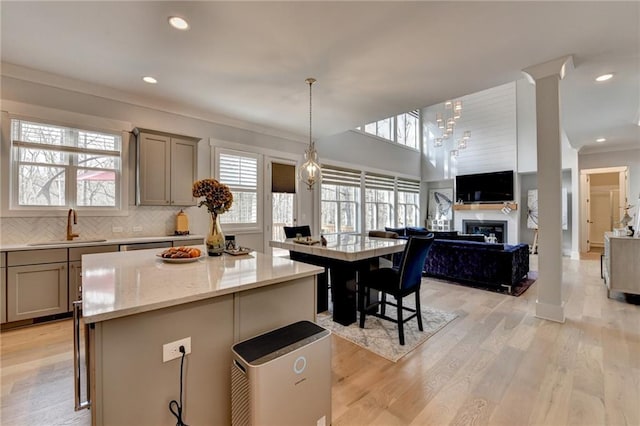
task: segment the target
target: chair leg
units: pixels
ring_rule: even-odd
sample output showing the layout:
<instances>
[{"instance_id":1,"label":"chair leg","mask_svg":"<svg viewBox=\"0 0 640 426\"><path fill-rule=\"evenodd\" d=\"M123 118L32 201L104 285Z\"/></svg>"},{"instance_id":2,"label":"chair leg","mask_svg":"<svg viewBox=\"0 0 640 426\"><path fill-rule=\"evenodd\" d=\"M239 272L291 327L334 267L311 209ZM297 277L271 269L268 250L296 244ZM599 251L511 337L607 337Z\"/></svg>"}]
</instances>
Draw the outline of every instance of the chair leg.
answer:
<instances>
[{"instance_id":1,"label":"chair leg","mask_svg":"<svg viewBox=\"0 0 640 426\"><path fill-rule=\"evenodd\" d=\"M403 309L402 304L402 297L397 298L397 315L398 325L399 339L400 345L405 345L404 332Z\"/></svg>"},{"instance_id":2,"label":"chair leg","mask_svg":"<svg viewBox=\"0 0 640 426\"><path fill-rule=\"evenodd\" d=\"M365 291L366 291L363 285L358 285L358 303L360 310L360 321L359 326L360 328L364 328L366 313L366 307L364 306L365 300Z\"/></svg>"},{"instance_id":3,"label":"chair leg","mask_svg":"<svg viewBox=\"0 0 640 426\"><path fill-rule=\"evenodd\" d=\"M381 298L380 302L381 310L381 315L385 315L386 313L386 294L385 292L381 292Z\"/></svg>"},{"instance_id":4,"label":"chair leg","mask_svg":"<svg viewBox=\"0 0 640 426\"><path fill-rule=\"evenodd\" d=\"M421 314L420 297L420 293L419 288L415 293L415 298L416 312L419 330L423 332L423 326Z\"/></svg>"}]
</instances>

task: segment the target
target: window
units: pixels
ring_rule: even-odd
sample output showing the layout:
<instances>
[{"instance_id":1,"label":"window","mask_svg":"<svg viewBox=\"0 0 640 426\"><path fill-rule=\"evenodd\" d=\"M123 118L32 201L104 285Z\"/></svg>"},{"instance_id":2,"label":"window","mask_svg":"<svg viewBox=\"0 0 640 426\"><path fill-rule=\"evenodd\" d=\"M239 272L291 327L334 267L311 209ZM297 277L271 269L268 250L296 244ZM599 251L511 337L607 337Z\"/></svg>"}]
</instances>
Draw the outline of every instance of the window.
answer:
<instances>
[{"instance_id":1,"label":"window","mask_svg":"<svg viewBox=\"0 0 640 426\"><path fill-rule=\"evenodd\" d=\"M321 201L321 229L323 234L337 234L360 233L360 228L359 220L360 214L360 172L346 169L331 168L325 166L322 170Z\"/></svg>"},{"instance_id":2,"label":"window","mask_svg":"<svg viewBox=\"0 0 640 426\"><path fill-rule=\"evenodd\" d=\"M365 132L414 149L419 149L419 110L412 111L364 125L364 132ZM355 129L362 131L363 126L359 126Z\"/></svg>"},{"instance_id":3,"label":"window","mask_svg":"<svg viewBox=\"0 0 640 426\"><path fill-rule=\"evenodd\" d=\"M394 199L395 194L394 187L394 177L367 173L365 176L365 231L374 230L381 230L387 227L393 227L395 222L394 217L395 204Z\"/></svg>"},{"instance_id":4,"label":"window","mask_svg":"<svg viewBox=\"0 0 640 426\"><path fill-rule=\"evenodd\" d=\"M397 193L398 197L397 208L397 227L418 226L419 224L419 217L420 215L419 204L420 182L418 181L408 179L398 178L397 183Z\"/></svg>"},{"instance_id":5,"label":"window","mask_svg":"<svg viewBox=\"0 0 640 426\"><path fill-rule=\"evenodd\" d=\"M122 167L122 140L121 135L80 129L16 119L11 119L12 172L11 209L27 209L32 208L58 210L70 207L77 208L119 209L121 205L120 187Z\"/></svg>"},{"instance_id":6,"label":"window","mask_svg":"<svg viewBox=\"0 0 640 426\"><path fill-rule=\"evenodd\" d=\"M393 133L394 123L393 118L385 118L387 119L380 120L376 122L370 123L365 125L365 132L393 141Z\"/></svg>"},{"instance_id":7,"label":"window","mask_svg":"<svg viewBox=\"0 0 640 426\"><path fill-rule=\"evenodd\" d=\"M258 202L259 198L258 193L258 177L259 169L258 155L233 151L218 149L216 158L218 175L218 180L223 183L229 186L234 198L231 209L220 216L222 224L234 224L240 227L258 227L259 207Z\"/></svg>"},{"instance_id":8,"label":"window","mask_svg":"<svg viewBox=\"0 0 640 426\"><path fill-rule=\"evenodd\" d=\"M413 148L418 149L419 147L419 110L415 110L408 113L401 114L396 117L397 125L397 143Z\"/></svg>"},{"instance_id":9,"label":"window","mask_svg":"<svg viewBox=\"0 0 640 426\"><path fill-rule=\"evenodd\" d=\"M371 230L381 230L387 227L412 226L418 226L420 219L420 181L375 173L365 172L362 180L360 171L323 166L322 171L321 202L321 231L326 234L365 233ZM358 224L363 220L364 226ZM362 202L364 209L359 208Z\"/></svg>"}]
</instances>

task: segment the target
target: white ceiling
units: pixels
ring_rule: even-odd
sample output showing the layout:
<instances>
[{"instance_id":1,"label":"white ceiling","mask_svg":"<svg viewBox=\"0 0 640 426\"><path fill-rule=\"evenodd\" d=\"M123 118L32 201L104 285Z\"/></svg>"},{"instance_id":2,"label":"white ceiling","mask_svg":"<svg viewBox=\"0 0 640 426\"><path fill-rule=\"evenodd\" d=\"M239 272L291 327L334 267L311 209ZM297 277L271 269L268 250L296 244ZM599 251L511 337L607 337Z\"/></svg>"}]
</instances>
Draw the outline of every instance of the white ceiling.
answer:
<instances>
[{"instance_id":1,"label":"white ceiling","mask_svg":"<svg viewBox=\"0 0 640 426\"><path fill-rule=\"evenodd\" d=\"M316 138L341 132L357 125L520 79L524 68L571 54L576 68L560 83L565 133L576 148L595 144L596 137L607 137L606 147L640 145L640 2L520 2L188 2L145 1L137 2L29 2L1 1L1 62L63 76L122 92L154 104L246 121L301 135L308 135L308 87L303 80L311 75L319 80L313 87L314 134ZM167 26L167 18L172 15L184 16L191 24L191 30L182 33ZM595 84L595 76L612 71L616 75L610 82ZM140 79L147 74L159 79L158 85L147 85Z\"/></svg>"}]
</instances>

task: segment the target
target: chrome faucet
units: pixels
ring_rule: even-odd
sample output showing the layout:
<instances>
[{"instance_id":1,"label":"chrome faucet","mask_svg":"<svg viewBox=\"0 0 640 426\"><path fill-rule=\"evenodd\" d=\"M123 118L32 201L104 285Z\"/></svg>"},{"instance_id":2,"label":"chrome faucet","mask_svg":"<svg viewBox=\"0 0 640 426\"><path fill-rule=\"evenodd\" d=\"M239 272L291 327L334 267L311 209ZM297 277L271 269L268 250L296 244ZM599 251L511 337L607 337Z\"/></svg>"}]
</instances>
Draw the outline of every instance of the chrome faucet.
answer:
<instances>
[{"instance_id":1,"label":"chrome faucet","mask_svg":"<svg viewBox=\"0 0 640 426\"><path fill-rule=\"evenodd\" d=\"M72 214L73 216L73 224L77 224L77 214L75 210L73 209L69 209L68 214L67 227L67 231L66 240L68 241L72 241L74 237L79 237L79 234L73 233L71 220Z\"/></svg>"}]
</instances>

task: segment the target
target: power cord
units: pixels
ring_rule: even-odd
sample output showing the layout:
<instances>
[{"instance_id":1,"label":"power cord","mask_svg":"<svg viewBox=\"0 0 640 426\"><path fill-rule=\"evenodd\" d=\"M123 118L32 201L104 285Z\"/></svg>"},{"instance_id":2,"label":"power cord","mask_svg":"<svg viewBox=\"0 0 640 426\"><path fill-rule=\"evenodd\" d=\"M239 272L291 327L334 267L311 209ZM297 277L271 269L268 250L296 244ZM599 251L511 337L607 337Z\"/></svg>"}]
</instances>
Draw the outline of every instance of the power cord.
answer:
<instances>
[{"instance_id":1,"label":"power cord","mask_svg":"<svg viewBox=\"0 0 640 426\"><path fill-rule=\"evenodd\" d=\"M182 353L181 359L180 370L180 385L179 402L172 400L169 404L169 409L172 414L176 417L177 421L176 426L189 426L182 420L182 412L183 406L182 402L183 388L183 368L184 360L186 355L186 351L185 347L181 345L178 350Z\"/></svg>"}]
</instances>

